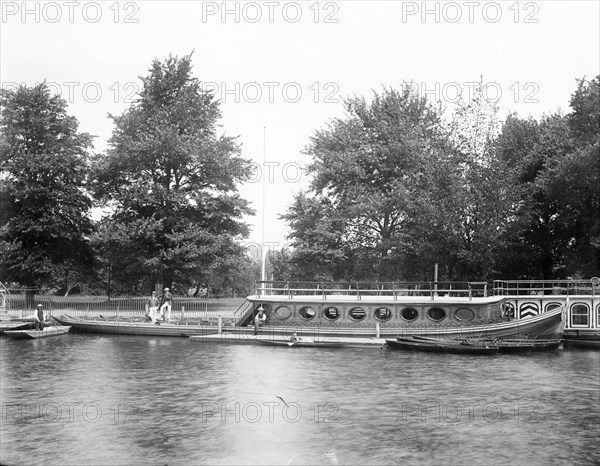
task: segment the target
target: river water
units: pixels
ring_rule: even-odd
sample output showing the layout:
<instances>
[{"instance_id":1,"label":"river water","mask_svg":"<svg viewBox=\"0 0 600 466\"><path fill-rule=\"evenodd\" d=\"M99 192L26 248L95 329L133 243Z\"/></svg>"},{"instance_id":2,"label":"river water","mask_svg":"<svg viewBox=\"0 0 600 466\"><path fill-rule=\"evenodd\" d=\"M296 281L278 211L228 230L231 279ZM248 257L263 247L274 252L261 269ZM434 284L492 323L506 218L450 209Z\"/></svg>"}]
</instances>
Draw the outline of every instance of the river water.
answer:
<instances>
[{"instance_id":1,"label":"river water","mask_svg":"<svg viewBox=\"0 0 600 466\"><path fill-rule=\"evenodd\" d=\"M35 464L79 465L160 464L324 464L598 464L600 460L600 352L572 349L525 355L471 356L418 353L369 348L343 349L278 348L241 344L208 343L179 338L77 334L41 340L13 340L0 337L0 396L2 404L0 431L0 463L4 465Z\"/></svg>"}]
</instances>

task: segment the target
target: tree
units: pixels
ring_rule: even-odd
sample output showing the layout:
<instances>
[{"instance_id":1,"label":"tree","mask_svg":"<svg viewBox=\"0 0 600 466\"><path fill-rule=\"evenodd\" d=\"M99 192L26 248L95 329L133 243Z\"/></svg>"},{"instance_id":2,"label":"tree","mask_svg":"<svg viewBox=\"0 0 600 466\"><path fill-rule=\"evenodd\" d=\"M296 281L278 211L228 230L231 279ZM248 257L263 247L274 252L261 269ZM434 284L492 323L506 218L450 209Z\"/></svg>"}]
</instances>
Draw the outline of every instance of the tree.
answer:
<instances>
[{"instance_id":1,"label":"tree","mask_svg":"<svg viewBox=\"0 0 600 466\"><path fill-rule=\"evenodd\" d=\"M348 271L344 269L347 264L344 252L345 245L342 239L345 224L344 220L338 217L332 204L328 199L322 197L318 198L310 197L302 192L295 196L294 203L281 218L287 221L291 229L289 237L292 241L290 245L292 250L282 250L279 254L272 254L273 270L275 277L279 280L327 281L345 279ZM289 263L285 267L282 261L287 258Z\"/></svg>"},{"instance_id":2,"label":"tree","mask_svg":"<svg viewBox=\"0 0 600 466\"><path fill-rule=\"evenodd\" d=\"M93 261L88 238L92 231L92 223L88 215L92 202L85 190L87 174L89 170L88 150L92 145L92 137L86 133L78 133L78 121L67 113L67 103L58 96L52 96L46 84L42 83L32 88L22 86L15 90L0 90L1 115L0 120L0 170L2 182L0 186L0 273L3 281L14 281L24 286L39 288L53 286L69 291L83 274L89 271Z\"/></svg>"},{"instance_id":3,"label":"tree","mask_svg":"<svg viewBox=\"0 0 600 466\"><path fill-rule=\"evenodd\" d=\"M100 243L105 245L114 244L114 250L124 253L103 256L107 269L125 271L121 279L136 287L159 283L170 285L176 282L184 286L207 281L236 239L247 235L247 226L240 220L242 216L253 212L237 192L237 185L250 177L250 165L240 154L240 148L232 137L216 135L221 114L219 104L211 93L202 89L199 80L192 76L191 54L182 58L171 57L163 62L155 60L144 78L138 100L120 116L111 116L115 125L108 152L97 159L95 194L98 200L112 206L113 212L104 222ZM139 279L133 281L134 270Z\"/></svg>"},{"instance_id":4,"label":"tree","mask_svg":"<svg viewBox=\"0 0 600 466\"><path fill-rule=\"evenodd\" d=\"M564 127L560 133L554 133L549 145L558 149L549 154L545 170L537 181L539 188L543 190L553 208L553 222L556 234L556 249L561 253L556 259L566 275L598 276L600 269L600 75L590 81L579 80L577 89L570 99L572 111L563 121Z\"/></svg>"},{"instance_id":5,"label":"tree","mask_svg":"<svg viewBox=\"0 0 600 466\"><path fill-rule=\"evenodd\" d=\"M407 240L407 225L420 217L421 209L427 202L428 194L435 185L436 173L443 171L443 158L448 144L438 112L424 99L407 87L403 92L385 88L381 94L375 93L370 104L362 97L349 98L345 103L347 115L344 119L333 119L326 128L315 133L305 152L314 159L310 170L315 176L310 188L314 194L330 200L335 217L330 220L338 222L343 218L343 235L344 253L350 257L354 267L349 270L355 280L395 280L408 271L403 267L402 256ZM302 203L296 203L287 215L291 219L294 215L299 216Z\"/></svg>"},{"instance_id":6,"label":"tree","mask_svg":"<svg viewBox=\"0 0 600 466\"><path fill-rule=\"evenodd\" d=\"M511 172L498 158L494 146L499 130L497 115L498 109L496 103L486 98L484 84L480 83L476 88L473 98L467 102L460 100L454 113L449 129L453 150L450 155L451 165L448 170L452 178L451 185L452 191L443 197L447 201L442 203L444 215L442 221L444 225L446 249L452 251L454 256L450 261L449 278L463 280L479 279L497 274L496 260L501 246L501 239L511 217L516 196L509 186Z\"/></svg>"},{"instance_id":7,"label":"tree","mask_svg":"<svg viewBox=\"0 0 600 466\"><path fill-rule=\"evenodd\" d=\"M547 115L538 123L532 120L520 120L514 115L509 117L505 123L496 146L499 156L506 164L514 166L511 188L519 196L514 217L507 232L502 266L505 276L513 278L564 278L568 276L597 276L600 265L600 102L599 80L597 76L593 81L579 80L577 89L571 98L571 113L564 115L558 113Z\"/></svg>"},{"instance_id":8,"label":"tree","mask_svg":"<svg viewBox=\"0 0 600 466\"><path fill-rule=\"evenodd\" d=\"M549 215L543 213L544 196L535 187L534 183L545 162L534 150L539 144L543 126L532 118L520 120L516 114L509 114L502 126L501 132L494 145L494 150L507 175L506 185L512 192L515 198L513 207L514 215L508 218L507 227L503 234L502 249L498 255L498 267L502 278L513 279L542 278L544 265L550 256L547 246L549 241L548 230L542 225Z\"/></svg>"}]
</instances>

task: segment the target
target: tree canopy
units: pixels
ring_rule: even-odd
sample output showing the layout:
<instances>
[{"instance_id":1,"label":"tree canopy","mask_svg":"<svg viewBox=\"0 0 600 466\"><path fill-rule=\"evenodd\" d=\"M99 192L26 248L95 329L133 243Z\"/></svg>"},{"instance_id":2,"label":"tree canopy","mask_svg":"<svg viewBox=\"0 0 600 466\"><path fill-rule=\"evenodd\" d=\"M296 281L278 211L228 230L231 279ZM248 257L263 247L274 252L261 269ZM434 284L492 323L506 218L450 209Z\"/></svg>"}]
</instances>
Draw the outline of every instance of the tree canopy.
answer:
<instances>
[{"instance_id":1,"label":"tree canopy","mask_svg":"<svg viewBox=\"0 0 600 466\"><path fill-rule=\"evenodd\" d=\"M346 117L332 120L312 137L305 152L312 157L312 183L308 192L299 193L282 218L288 221L292 248L277 257L278 268L292 278L322 280L325 264L333 280L393 280L432 279L433 264L440 264L440 279L467 280L502 278L563 278L568 275L591 276L599 275L600 216L600 108L597 76L593 81L580 80L571 100L572 113L546 115L540 122L511 115L501 125L497 119L497 106L485 98L480 84L470 102L460 101L448 123L440 111L410 89L399 91L387 88L370 99L355 96L345 101ZM281 266L282 258L287 258L290 267Z\"/></svg>"},{"instance_id":2,"label":"tree canopy","mask_svg":"<svg viewBox=\"0 0 600 466\"><path fill-rule=\"evenodd\" d=\"M240 148L233 137L217 134L220 113L219 104L211 93L202 89L199 80L192 75L191 58L189 54L181 58L171 57L162 62L157 60L153 62L146 77L141 78L143 86L138 99L121 116L112 116L115 126L108 151L95 159L95 193L98 200L111 206L113 213L102 221L95 242L102 251L105 263L122 282L137 286L143 278L149 284L155 283L192 285L199 281L207 282L214 270L230 262L236 239L247 235L248 230L241 217L252 212L247 202L239 196L236 186L250 176L250 163L241 156Z\"/></svg>"},{"instance_id":3,"label":"tree canopy","mask_svg":"<svg viewBox=\"0 0 600 466\"><path fill-rule=\"evenodd\" d=\"M311 158L312 181L308 189L298 193L282 217L290 225L289 247L269 254L270 269L275 279L372 281L431 280L434 263L439 265L439 280L543 279L600 276L600 77L577 80L568 113L550 113L538 120L510 115L500 123L496 104L485 99L481 84L470 101L460 101L450 116L409 87L400 91L387 87L368 98L354 95L344 101L345 117L332 119L309 139L305 151ZM245 294L258 276L258 264L240 244L249 231L242 217L253 212L237 187L250 178L251 168L235 138L225 134L220 125L220 104L192 73L191 55L152 61L137 99L120 115L110 116L115 126L106 152L90 156L93 136L78 131L78 121L67 113L66 101L51 94L46 84L0 91L0 280L31 288L47 288L67 293L79 283L117 293L144 293L158 285ZM108 212L100 221L90 215L94 205Z\"/></svg>"},{"instance_id":4,"label":"tree canopy","mask_svg":"<svg viewBox=\"0 0 600 466\"><path fill-rule=\"evenodd\" d=\"M3 281L13 281L29 287L54 287L68 292L72 285L89 273L93 258L88 239L92 231L92 222L89 216L92 201L86 190L89 161L88 151L93 142L90 134L78 132L78 121L67 114L67 103L58 96L52 96L46 84L42 83L32 88L21 86L17 89L0 91L0 204L0 275Z\"/></svg>"}]
</instances>

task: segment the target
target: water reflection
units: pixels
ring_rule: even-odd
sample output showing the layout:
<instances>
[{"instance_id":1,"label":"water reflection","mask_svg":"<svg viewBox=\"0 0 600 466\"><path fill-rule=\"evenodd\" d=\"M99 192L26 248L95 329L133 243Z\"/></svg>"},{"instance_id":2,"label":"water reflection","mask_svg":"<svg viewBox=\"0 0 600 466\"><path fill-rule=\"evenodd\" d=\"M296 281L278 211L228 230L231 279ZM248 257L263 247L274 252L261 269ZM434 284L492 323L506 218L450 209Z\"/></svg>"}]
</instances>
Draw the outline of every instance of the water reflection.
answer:
<instances>
[{"instance_id":1,"label":"water reflection","mask_svg":"<svg viewBox=\"0 0 600 466\"><path fill-rule=\"evenodd\" d=\"M598 446L600 377L598 352L568 350L522 356L502 355L487 357L416 353L374 349L349 349L271 348L249 345L219 344L160 337L73 335L63 338L28 341L0 339L0 393L2 404L0 463L7 464L369 464L410 463L439 464L573 463L592 464L600 460Z\"/></svg>"}]
</instances>

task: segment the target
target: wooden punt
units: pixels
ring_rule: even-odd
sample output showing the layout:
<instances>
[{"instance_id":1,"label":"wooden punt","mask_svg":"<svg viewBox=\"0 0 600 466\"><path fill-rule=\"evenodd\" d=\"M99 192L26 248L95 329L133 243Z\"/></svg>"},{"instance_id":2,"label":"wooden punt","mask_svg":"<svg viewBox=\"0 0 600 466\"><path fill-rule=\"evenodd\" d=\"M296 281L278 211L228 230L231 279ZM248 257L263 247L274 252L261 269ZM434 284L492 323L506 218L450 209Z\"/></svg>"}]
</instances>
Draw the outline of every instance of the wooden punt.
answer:
<instances>
[{"instance_id":1,"label":"wooden punt","mask_svg":"<svg viewBox=\"0 0 600 466\"><path fill-rule=\"evenodd\" d=\"M141 335L152 336L165 336L188 337L196 335L218 334L218 327L198 322L180 321L174 321L171 323L161 323L158 325L145 321L140 321L120 320L116 318L110 319L98 317L91 319L86 319L65 315L53 318L63 325L67 325L72 326L75 331L90 333L115 334Z\"/></svg>"},{"instance_id":2,"label":"wooden punt","mask_svg":"<svg viewBox=\"0 0 600 466\"><path fill-rule=\"evenodd\" d=\"M41 330L15 330L5 331L5 334L11 338L22 339L33 339L50 337L55 336L63 335L69 332L72 326L49 326Z\"/></svg>"},{"instance_id":3,"label":"wooden punt","mask_svg":"<svg viewBox=\"0 0 600 466\"><path fill-rule=\"evenodd\" d=\"M398 337L395 339L386 339L386 343L389 348L414 351L433 352L457 354L482 355L490 355L497 354L499 350L497 346L489 346L481 344L477 344L448 340L431 340L411 338L404 338Z\"/></svg>"},{"instance_id":4,"label":"wooden punt","mask_svg":"<svg viewBox=\"0 0 600 466\"><path fill-rule=\"evenodd\" d=\"M348 344L343 342L329 341L324 341L298 340L294 341L287 339L262 339L257 341L262 344L268 346L298 347L323 348L344 348L348 347Z\"/></svg>"}]
</instances>

